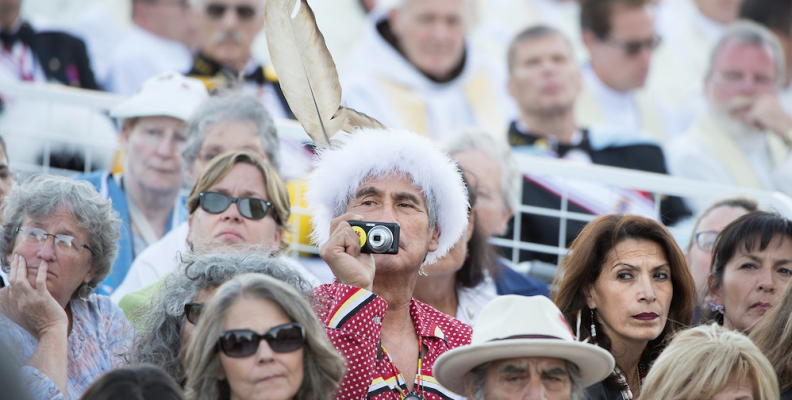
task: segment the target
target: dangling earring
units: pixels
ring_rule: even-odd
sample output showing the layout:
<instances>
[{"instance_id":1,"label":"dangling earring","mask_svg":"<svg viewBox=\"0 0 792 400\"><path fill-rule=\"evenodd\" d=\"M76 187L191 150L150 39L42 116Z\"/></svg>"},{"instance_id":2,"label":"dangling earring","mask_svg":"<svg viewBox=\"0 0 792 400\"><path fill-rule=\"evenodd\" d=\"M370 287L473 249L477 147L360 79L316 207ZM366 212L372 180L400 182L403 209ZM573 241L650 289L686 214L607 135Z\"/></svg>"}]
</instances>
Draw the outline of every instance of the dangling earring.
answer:
<instances>
[{"instance_id":1,"label":"dangling earring","mask_svg":"<svg viewBox=\"0 0 792 400\"><path fill-rule=\"evenodd\" d=\"M590 309L591 317L591 335L593 343L595 344L597 343L596 334L596 329L594 319L594 313L593 309Z\"/></svg>"},{"instance_id":2,"label":"dangling earring","mask_svg":"<svg viewBox=\"0 0 792 400\"><path fill-rule=\"evenodd\" d=\"M716 312L724 315L725 309L724 305L716 304L712 302L709 302L710 307L712 312Z\"/></svg>"},{"instance_id":3,"label":"dangling earring","mask_svg":"<svg viewBox=\"0 0 792 400\"><path fill-rule=\"evenodd\" d=\"M419 275L424 276L428 276L428 275L424 268L424 265L421 265L420 269L419 267Z\"/></svg>"}]
</instances>

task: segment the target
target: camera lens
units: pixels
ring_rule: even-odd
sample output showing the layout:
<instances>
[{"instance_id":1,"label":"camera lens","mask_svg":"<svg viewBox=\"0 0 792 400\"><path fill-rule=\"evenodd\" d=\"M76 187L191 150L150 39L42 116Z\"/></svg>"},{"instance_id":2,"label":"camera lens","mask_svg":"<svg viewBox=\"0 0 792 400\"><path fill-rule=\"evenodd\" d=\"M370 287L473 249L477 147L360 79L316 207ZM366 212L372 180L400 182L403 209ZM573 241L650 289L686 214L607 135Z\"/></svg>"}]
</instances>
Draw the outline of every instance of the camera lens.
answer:
<instances>
[{"instance_id":1,"label":"camera lens","mask_svg":"<svg viewBox=\"0 0 792 400\"><path fill-rule=\"evenodd\" d=\"M390 248L393 243L393 235L389 229L383 226L375 226L369 231L368 236L368 241L372 251L378 253L382 253L386 251Z\"/></svg>"}]
</instances>

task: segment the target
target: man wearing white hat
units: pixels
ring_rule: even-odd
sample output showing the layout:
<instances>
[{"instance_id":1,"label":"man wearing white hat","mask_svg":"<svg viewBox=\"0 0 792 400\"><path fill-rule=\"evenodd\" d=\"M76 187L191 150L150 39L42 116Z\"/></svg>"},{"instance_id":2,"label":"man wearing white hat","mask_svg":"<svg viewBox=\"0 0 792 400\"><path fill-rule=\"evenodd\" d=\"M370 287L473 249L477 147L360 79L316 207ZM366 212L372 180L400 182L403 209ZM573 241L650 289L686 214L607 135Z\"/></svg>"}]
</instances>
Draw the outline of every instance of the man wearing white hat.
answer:
<instances>
[{"instance_id":1,"label":"man wearing white hat","mask_svg":"<svg viewBox=\"0 0 792 400\"><path fill-rule=\"evenodd\" d=\"M124 153L123 174L113 174L109 171L98 171L78 178L91 182L105 199L109 198L123 222L118 254L110 275L97 289L100 293L108 295L123 281L134 258L148 246L158 240L169 231L186 220L185 198L180 192L184 181L180 150L187 140L186 123L197 107L209 96L202 82L173 72L166 72L149 79L142 84L135 95L111 110L111 116L124 120L121 133L122 148Z\"/></svg>"},{"instance_id":2,"label":"man wearing white hat","mask_svg":"<svg viewBox=\"0 0 792 400\"><path fill-rule=\"evenodd\" d=\"M614 368L615 360L609 352L594 345L576 341L560 310L545 296L526 297L515 295L497 297L483 308L469 345L450 350L439 357L435 363L434 376L441 385L472 400L495 400L532 398L551 399L584 399L583 389L606 378Z\"/></svg>"}]
</instances>

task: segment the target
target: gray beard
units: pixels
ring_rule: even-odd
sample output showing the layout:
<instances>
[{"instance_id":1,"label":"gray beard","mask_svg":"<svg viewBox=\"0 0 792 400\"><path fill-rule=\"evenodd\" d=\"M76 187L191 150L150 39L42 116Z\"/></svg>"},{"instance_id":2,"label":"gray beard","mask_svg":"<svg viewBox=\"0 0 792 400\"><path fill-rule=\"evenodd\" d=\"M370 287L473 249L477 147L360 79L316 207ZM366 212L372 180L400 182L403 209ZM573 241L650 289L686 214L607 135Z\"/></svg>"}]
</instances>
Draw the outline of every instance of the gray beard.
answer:
<instances>
[{"instance_id":1,"label":"gray beard","mask_svg":"<svg viewBox=\"0 0 792 400\"><path fill-rule=\"evenodd\" d=\"M727 111L715 105L708 104L709 114L714 122L717 126L731 134L736 138L748 138L763 134L763 131L753 126L746 124L730 115Z\"/></svg>"}]
</instances>

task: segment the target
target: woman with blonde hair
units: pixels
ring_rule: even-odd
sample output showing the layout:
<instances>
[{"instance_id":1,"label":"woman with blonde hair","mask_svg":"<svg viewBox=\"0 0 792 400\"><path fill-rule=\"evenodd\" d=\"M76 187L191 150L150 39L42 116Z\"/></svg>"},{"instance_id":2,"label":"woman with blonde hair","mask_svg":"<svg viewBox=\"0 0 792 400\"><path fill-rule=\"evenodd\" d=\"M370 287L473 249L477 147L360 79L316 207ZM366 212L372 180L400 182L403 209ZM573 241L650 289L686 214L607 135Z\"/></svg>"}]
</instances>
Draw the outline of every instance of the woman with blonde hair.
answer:
<instances>
[{"instance_id":1,"label":"woman with blonde hair","mask_svg":"<svg viewBox=\"0 0 792 400\"><path fill-rule=\"evenodd\" d=\"M186 399L191 400L211 400L267 398L273 400L299 399L304 400L328 400L332 398L344 374L344 360L333 347L308 302L291 286L268 276L257 274L243 274L219 287L213 298L207 303L187 348L186 360L187 370Z\"/></svg>"},{"instance_id":2,"label":"woman with blonde hair","mask_svg":"<svg viewBox=\"0 0 792 400\"><path fill-rule=\"evenodd\" d=\"M792 286L788 284L776 306L768 311L764 318L760 320L748 336L764 354L768 359L774 370L778 379L782 400L792 400L792 317Z\"/></svg>"},{"instance_id":3,"label":"woman with blonde hair","mask_svg":"<svg viewBox=\"0 0 792 400\"><path fill-rule=\"evenodd\" d=\"M641 400L734 399L779 399L779 394L776 376L769 361L756 346L743 334L713 324L700 326L681 332L675 337L656 361L645 382Z\"/></svg>"}]
</instances>

